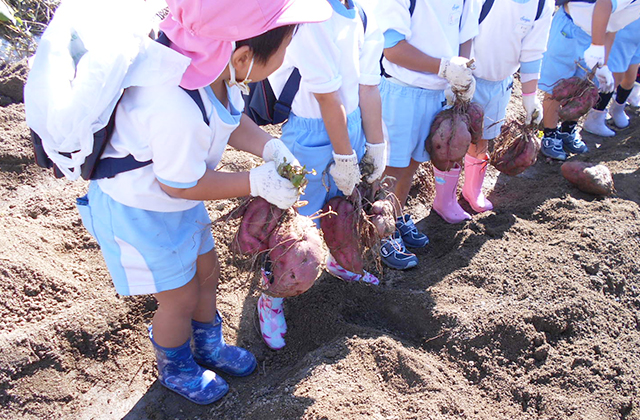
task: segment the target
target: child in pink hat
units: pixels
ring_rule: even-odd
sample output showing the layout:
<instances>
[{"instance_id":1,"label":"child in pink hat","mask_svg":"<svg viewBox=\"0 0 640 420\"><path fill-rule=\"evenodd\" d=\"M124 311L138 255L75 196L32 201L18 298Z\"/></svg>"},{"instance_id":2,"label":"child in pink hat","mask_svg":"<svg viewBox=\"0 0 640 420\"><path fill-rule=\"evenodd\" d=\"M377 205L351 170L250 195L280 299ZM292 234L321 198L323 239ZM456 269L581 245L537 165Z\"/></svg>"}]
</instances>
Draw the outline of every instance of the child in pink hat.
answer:
<instances>
[{"instance_id":1,"label":"child in pink hat","mask_svg":"<svg viewBox=\"0 0 640 420\"><path fill-rule=\"evenodd\" d=\"M159 45L152 58L158 70L181 82L129 87L115 110L115 129L103 158L130 158L141 163L138 167L90 183L88 194L77 201L84 224L99 244L118 293L122 295L153 294L159 303L149 332L157 358L159 381L166 387L198 404L208 404L221 398L228 390L228 385L215 371L236 376L250 375L256 367L255 357L247 350L226 344L222 336L222 319L216 308L216 293L220 268L210 227L211 222L202 201L245 196L259 196L281 208L291 207L299 196L290 181L277 175L276 169L285 157L291 163L295 158L279 140L272 138L242 114L243 102L241 91L249 80L262 80L279 67L298 23L323 21L331 15L331 9L325 0L246 0L242 2L195 0L168 0L170 13L160 25L170 49ZM247 172L223 172L216 169L227 144L263 158L264 164Z\"/></svg>"}]
</instances>

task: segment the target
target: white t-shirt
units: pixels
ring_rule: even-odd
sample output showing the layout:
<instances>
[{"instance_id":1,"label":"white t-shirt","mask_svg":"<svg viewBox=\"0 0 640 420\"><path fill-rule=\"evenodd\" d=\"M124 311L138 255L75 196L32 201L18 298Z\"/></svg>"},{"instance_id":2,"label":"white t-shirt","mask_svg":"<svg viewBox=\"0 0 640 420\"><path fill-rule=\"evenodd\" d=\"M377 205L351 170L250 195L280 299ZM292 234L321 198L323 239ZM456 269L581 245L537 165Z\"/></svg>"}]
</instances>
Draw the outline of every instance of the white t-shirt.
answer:
<instances>
[{"instance_id":1,"label":"white t-shirt","mask_svg":"<svg viewBox=\"0 0 640 420\"><path fill-rule=\"evenodd\" d=\"M154 160L152 164L138 169L118 174L114 178L98 180L100 188L115 200L125 205L147 210L167 212L187 210L197 205L199 201L174 198L165 193L160 187L160 181L166 185L178 188L188 188L196 185L207 169L216 169L231 133L238 127L244 103L238 87L228 88L229 108L224 107L213 95L209 87L198 89L211 124L206 125L199 107L180 86L171 86L133 87L126 90L117 108L115 129L109 146L103 157L122 157L131 154L138 161Z\"/></svg>"},{"instance_id":2,"label":"white t-shirt","mask_svg":"<svg viewBox=\"0 0 640 420\"><path fill-rule=\"evenodd\" d=\"M537 20L535 18L538 10L539 0L496 0L486 17L480 25L479 34L474 38L472 55L475 59L475 65L474 76L491 81L501 81L512 75L522 66L520 72L524 74L539 74L542 57L545 52L554 9L554 0L546 0L542 13Z\"/></svg>"},{"instance_id":3,"label":"white t-shirt","mask_svg":"<svg viewBox=\"0 0 640 420\"><path fill-rule=\"evenodd\" d=\"M459 55L459 46L474 37L478 34L478 22L481 6L479 0L417 0L413 14L409 13L410 0L368 0L375 8L375 16L382 32L394 31L400 34L411 45L427 55L437 58L449 58ZM386 73L407 84L427 89L438 90L444 90L447 85L447 81L436 74L413 71L392 63L384 58L383 65Z\"/></svg>"},{"instance_id":4,"label":"white t-shirt","mask_svg":"<svg viewBox=\"0 0 640 420\"><path fill-rule=\"evenodd\" d=\"M617 32L640 17L640 0L612 0L612 11L607 28L607 32ZM593 11L595 4L579 2L570 2L568 5L568 11L574 23L591 36Z\"/></svg>"},{"instance_id":5,"label":"white t-shirt","mask_svg":"<svg viewBox=\"0 0 640 420\"><path fill-rule=\"evenodd\" d=\"M338 0L328 0L334 8L333 14L327 21L300 25L287 50L283 66L269 77L269 81L275 94L279 95L294 67L299 69L301 77L300 87L292 103L292 112L299 117L317 119L322 117L319 105L313 94L338 92L348 115L359 107L359 85L378 85L380 81L380 72L379 61L382 54L383 37L369 8L364 8L367 18L366 34L358 11L352 7L348 9Z\"/></svg>"}]
</instances>

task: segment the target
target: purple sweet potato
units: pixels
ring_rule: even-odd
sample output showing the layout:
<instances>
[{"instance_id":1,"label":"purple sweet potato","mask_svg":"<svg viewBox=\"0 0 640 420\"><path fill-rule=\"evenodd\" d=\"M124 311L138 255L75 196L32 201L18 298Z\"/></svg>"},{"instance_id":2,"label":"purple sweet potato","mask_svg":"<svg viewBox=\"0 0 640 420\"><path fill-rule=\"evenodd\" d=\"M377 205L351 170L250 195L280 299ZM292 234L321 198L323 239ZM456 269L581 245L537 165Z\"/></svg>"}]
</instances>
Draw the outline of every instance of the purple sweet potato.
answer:
<instances>
[{"instance_id":1,"label":"purple sweet potato","mask_svg":"<svg viewBox=\"0 0 640 420\"><path fill-rule=\"evenodd\" d=\"M364 274L364 263L363 254L364 248L359 234L358 221L361 216L353 204L346 197L338 196L329 200L323 209L323 213L327 213L321 220L321 227L324 239L331 254L342 267L352 272L360 274Z\"/></svg>"},{"instance_id":2,"label":"purple sweet potato","mask_svg":"<svg viewBox=\"0 0 640 420\"><path fill-rule=\"evenodd\" d=\"M471 134L471 143L475 144L482 139L483 132L484 118L484 113L483 109L478 103L470 102L467 106L466 112L468 116L468 124L469 130Z\"/></svg>"},{"instance_id":3,"label":"purple sweet potato","mask_svg":"<svg viewBox=\"0 0 640 420\"><path fill-rule=\"evenodd\" d=\"M369 221L374 225L376 233L380 239L390 236L395 231L395 215L393 206L390 200L382 199L374 202L368 212Z\"/></svg>"},{"instance_id":4,"label":"purple sweet potato","mask_svg":"<svg viewBox=\"0 0 640 420\"><path fill-rule=\"evenodd\" d=\"M514 120L506 122L501 129L501 133L496 142L494 150L490 157L490 163L501 172L513 176L518 175L536 162L541 145L539 138L536 135L536 129L531 125L526 125Z\"/></svg>"},{"instance_id":5,"label":"purple sweet potato","mask_svg":"<svg viewBox=\"0 0 640 420\"><path fill-rule=\"evenodd\" d=\"M615 190L612 176L610 171L605 165L601 164L595 165L584 162L573 161L571 162L565 162L561 167L562 175L572 184L582 191L592 194L606 196L613 194Z\"/></svg>"},{"instance_id":6,"label":"purple sweet potato","mask_svg":"<svg viewBox=\"0 0 640 420\"><path fill-rule=\"evenodd\" d=\"M460 108L454 107L446 109L437 114L431 126L430 132L425 143L425 147L430 156L432 164L438 169L442 171L447 171L452 168L455 164L461 162L468 149L472 139L469 127L469 118Z\"/></svg>"},{"instance_id":7,"label":"purple sweet potato","mask_svg":"<svg viewBox=\"0 0 640 420\"><path fill-rule=\"evenodd\" d=\"M597 102L599 98L598 89L591 79L593 78L593 73L590 73L585 77L574 76L569 78L559 80L554 87L552 92L551 99L560 102L560 107L558 111L558 115L562 121L576 121L588 112Z\"/></svg>"},{"instance_id":8,"label":"purple sweet potato","mask_svg":"<svg viewBox=\"0 0 640 420\"><path fill-rule=\"evenodd\" d=\"M240 226L233 243L237 250L243 254L256 254L268 249L269 237L277 226L282 215L283 211L276 206L272 205L261 197L257 197L250 200L241 211L242 220Z\"/></svg>"},{"instance_id":9,"label":"purple sweet potato","mask_svg":"<svg viewBox=\"0 0 640 420\"><path fill-rule=\"evenodd\" d=\"M269 257L271 261L272 275L269 283L265 285L265 293L275 297L289 297L298 295L308 290L319 276L326 257L320 234L317 228L311 219L301 215L293 210L288 210L285 220L273 231L269 238Z\"/></svg>"}]
</instances>

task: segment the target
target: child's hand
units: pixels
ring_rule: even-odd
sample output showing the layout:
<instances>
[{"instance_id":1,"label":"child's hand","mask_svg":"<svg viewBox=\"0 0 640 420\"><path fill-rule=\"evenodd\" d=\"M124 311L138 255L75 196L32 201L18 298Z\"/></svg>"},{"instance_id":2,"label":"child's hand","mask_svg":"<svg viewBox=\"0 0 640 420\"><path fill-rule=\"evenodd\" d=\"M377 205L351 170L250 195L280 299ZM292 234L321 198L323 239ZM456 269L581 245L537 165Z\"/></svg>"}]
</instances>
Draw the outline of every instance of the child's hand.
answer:
<instances>
[{"instance_id":1,"label":"child's hand","mask_svg":"<svg viewBox=\"0 0 640 420\"><path fill-rule=\"evenodd\" d=\"M457 91L467 91L473 82L472 69L468 67L469 59L462 57L453 57L449 59L445 58L441 59L438 75L439 76L445 79L451 84L452 90Z\"/></svg>"},{"instance_id":2,"label":"child's hand","mask_svg":"<svg viewBox=\"0 0 640 420\"><path fill-rule=\"evenodd\" d=\"M598 87L600 92L604 93L608 93L613 92L615 83L612 72L609 70L608 66L604 65L596 70L595 75L598 81Z\"/></svg>"},{"instance_id":3,"label":"child's hand","mask_svg":"<svg viewBox=\"0 0 640 420\"><path fill-rule=\"evenodd\" d=\"M543 115L543 110L542 105L535 92L528 94L522 94L522 101L523 107L526 113L525 120L525 124L531 124L538 125L542 121Z\"/></svg>"},{"instance_id":4,"label":"child's hand","mask_svg":"<svg viewBox=\"0 0 640 420\"><path fill-rule=\"evenodd\" d=\"M361 177L357 156L354 150L351 155L339 155L334 152L333 157L335 163L330 166L329 173L333 178L339 190L346 196L350 196Z\"/></svg>"},{"instance_id":5,"label":"child's hand","mask_svg":"<svg viewBox=\"0 0 640 420\"><path fill-rule=\"evenodd\" d=\"M366 151L362 161L365 164L371 165L372 169L372 173L367 178L367 182L372 183L381 177L386 167L387 149L385 142L376 144L366 142Z\"/></svg>"},{"instance_id":6,"label":"child's hand","mask_svg":"<svg viewBox=\"0 0 640 420\"><path fill-rule=\"evenodd\" d=\"M284 163L289 163L294 166L301 166L297 159L295 157L281 140L276 138L273 138L266 143L263 150L262 157L265 162L274 161L277 167Z\"/></svg>"},{"instance_id":7,"label":"child's hand","mask_svg":"<svg viewBox=\"0 0 640 420\"><path fill-rule=\"evenodd\" d=\"M292 206L297 200L299 196L298 189L289 180L282 177L277 173L277 168L275 162L271 161L252 169L249 173L250 177L250 194L254 197L259 196L271 203L282 209L286 209Z\"/></svg>"},{"instance_id":8,"label":"child's hand","mask_svg":"<svg viewBox=\"0 0 640 420\"><path fill-rule=\"evenodd\" d=\"M584 53L584 59L589 70L592 70L596 65L600 66L604 65L605 61L605 45L597 45L591 44Z\"/></svg>"}]
</instances>

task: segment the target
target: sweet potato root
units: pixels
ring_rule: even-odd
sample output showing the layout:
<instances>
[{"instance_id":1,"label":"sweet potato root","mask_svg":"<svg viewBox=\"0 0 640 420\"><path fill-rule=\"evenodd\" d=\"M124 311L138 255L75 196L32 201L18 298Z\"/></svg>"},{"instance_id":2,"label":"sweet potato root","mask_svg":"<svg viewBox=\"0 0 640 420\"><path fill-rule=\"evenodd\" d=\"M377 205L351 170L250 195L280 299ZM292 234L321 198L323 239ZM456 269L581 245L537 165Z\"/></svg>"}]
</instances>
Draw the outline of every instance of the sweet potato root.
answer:
<instances>
[{"instance_id":1,"label":"sweet potato root","mask_svg":"<svg viewBox=\"0 0 640 420\"><path fill-rule=\"evenodd\" d=\"M573 162L565 162L561 167L562 175L572 184L582 191L596 195L607 196L613 194L615 191L613 180L610 170L603 164L594 165L586 162L571 161Z\"/></svg>"},{"instance_id":2,"label":"sweet potato root","mask_svg":"<svg viewBox=\"0 0 640 420\"><path fill-rule=\"evenodd\" d=\"M245 255L257 254L268 249L269 237L277 226L284 211L273 205L262 198L256 197L247 202L239 211L242 218L241 223L233 242L234 249Z\"/></svg>"},{"instance_id":3,"label":"sweet potato root","mask_svg":"<svg viewBox=\"0 0 640 420\"><path fill-rule=\"evenodd\" d=\"M377 234L380 239L390 236L395 230L395 217L393 205L389 200L382 199L376 201L372 204L369 212L368 213L369 220L373 225Z\"/></svg>"},{"instance_id":4,"label":"sweet potato root","mask_svg":"<svg viewBox=\"0 0 640 420\"><path fill-rule=\"evenodd\" d=\"M425 143L425 147L430 156L431 161L434 166L440 170L447 171L452 168L455 164L461 162L468 149L472 139L468 123L468 116L461 111L460 108L452 107L442 111L437 115L432 124L429 135Z\"/></svg>"},{"instance_id":5,"label":"sweet potato root","mask_svg":"<svg viewBox=\"0 0 640 420\"><path fill-rule=\"evenodd\" d=\"M584 115L597 103L599 98L598 89L592 80L594 73L592 72L585 77L574 76L569 78L559 80L554 87L552 92L551 99L561 102L558 114L561 120L566 121L576 121Z\"/></svg>"},{"instance_id":6,"label":"sweet potato root","mask_svg":"<svg viewBox=\"0 0 640 420\"><path fill-rule=\"evenodd\" d=\"M359 228L359 222L362 217L359 210L349 200L342 196L338 196L330 199L323 208L323 213L327 214L321 218L321 228L325 242L331 253L339 265L352 272L360 274L364 274L364 258L363 260L364 248L363 243L360 239Z\"/></svg>"},{"instance_id":7,"label":"sweet potato root","mask_svg":"<svg viewBox=\"0 0 640 420\"><path fill-rule=\"evenodd\" d=\"M321 237L317 228L311 219L301 215L294 210L290 209L285 216L284 220L272 233L269 238L269 258L271 262L272 275L268 284L264 285L265 293L277 297L289 297L298 295L308 290L319 276L326 257Z\"/></svg>"},{"instance_id":8,"label":"sweet potato root","mask_svg":"<svg viewBox=\"0 0 640 420\"><path fill-rule=\"evenodd\" d=\"M513 176L518 175L536 162L541 145L540 141L536 134L537 131L533 125L527 125L514 120L506 122L501 129L501 133L496 142L494 150L490 157L490 163L501 172Z\"/></svg>"},{"instance_id":9,"label":"sweet potato root","mask_svg":"<svg viewBox=\"0 0 640 420\"><path fill-rule=\"evenodd\" d=\"M468 104L466 112L468 116L468 124L469 130L471 134L471 143L475 144L482 139L483 132L484 118L484 112L481 106L476 103L472 102Z\"/></svg>"}]
</instances>

